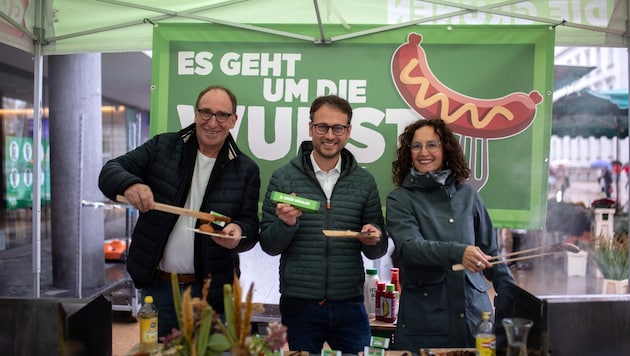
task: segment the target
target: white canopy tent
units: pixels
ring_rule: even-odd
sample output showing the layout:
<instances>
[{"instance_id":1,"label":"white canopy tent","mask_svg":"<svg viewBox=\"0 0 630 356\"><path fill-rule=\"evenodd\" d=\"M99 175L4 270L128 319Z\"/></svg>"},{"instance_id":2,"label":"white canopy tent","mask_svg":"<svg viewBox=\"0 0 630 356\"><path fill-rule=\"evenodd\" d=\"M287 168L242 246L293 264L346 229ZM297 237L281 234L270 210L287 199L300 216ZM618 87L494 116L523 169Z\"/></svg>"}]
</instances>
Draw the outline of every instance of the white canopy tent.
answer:
<instances>
[{"instance_id":1,"label":"white canopy tent","mask_svg":"<svg viewBox=\"0 0 630 356\"><path fill-rule=\"evenodd\" d=\"M129 1L109 0L24 0L0 9L0 17L12 26L5 26L0 36L0 41L34 54L37 43L42 45L42 55L86 52L133 51L151 50L152 41L152 24L163 22L216 23L303 39L307 41L327 43L367 34L366 32L353 32L352 24L374 24L374 29L368 33L401 27L425 24L498 24L507 25L548 24L556 27L556 46L600 46L627 47L628 0L481 0L457 1L373 0L360 2L349 0L140 0ZM319 33L305 35L273 30L263 24L306 23L321 25ZM347 35L327 39L326 26L346 26ZM21 3L26 3L26 8L20 8ZM37 19L38 9L42 19Z\"/></svg>"},{"instance_id":2,"label":"white canopy tent","mask_svg":"<svg viewBox=\"0 0 630 356\"><path fill-rule=\"evenodd\" d=\"M396 28L429 24L458 24L508 25L547 24L556 30L556 46L589 46L628 47L628 21L630 17L630 0L480 0L456 1L374 0L366 1L344 0L131 0L24 0L0 4L0 42L34 54L34 162L41 162L40 147L42 81L42 56L47 55L89 52L138 51L151 50L153 27L165 22L215 23L290 37L322 45ZM33 266L35 295L39 297L41 214L39 177L40 165L34 163L33 206ZM300 23L317 24L319 32L311 34L291 33L265 26L271 24L278 24ZM327 37L327 29L341 27L347 30L345 34L333 37ZM353 30L353 24L374 24L373 29L360 31Z\"/></svg>"}]
</instances>

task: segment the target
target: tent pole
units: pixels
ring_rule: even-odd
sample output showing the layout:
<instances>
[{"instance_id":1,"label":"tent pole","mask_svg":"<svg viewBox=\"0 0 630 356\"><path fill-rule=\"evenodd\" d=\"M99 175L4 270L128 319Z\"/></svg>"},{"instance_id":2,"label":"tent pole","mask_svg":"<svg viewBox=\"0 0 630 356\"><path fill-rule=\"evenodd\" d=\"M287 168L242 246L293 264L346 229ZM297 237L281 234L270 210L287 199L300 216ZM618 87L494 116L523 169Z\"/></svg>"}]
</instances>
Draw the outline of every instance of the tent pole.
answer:
<instances>
[{"instance_id":1,"label":"tent pole","mask_svg":"<svg viewBox=\"0 0 630 356\"><path fill-rule=\"evenodd\" d=\"M630 185L629 185L626 193L627 195L626 205L629 211L628 212L630 216ZM630 14L630 0L625 1L626 18L629 18ZM626 48L627 52L630 51L630 44L627 37L625 38ZM630 23L626 20L626 34L630 29ZM630 234L630 217L627 223L627 230ZM628 110L628 117L625 119L628 120L629 125L630 123L630 110ZM630 58L628 58L628 62L627 64L629 70L630 68ZM630 277L630 265L628 268L628 274ZM630 149L630 140L628 140L628 145ZM629 74L628 79L630 85L630 76ZM630 259L630 249L628 253ZM628 126L630 131L630 124L629 126Z\"/></svg>"},{"instance_id":2,"label":"tent pole","mask_svg":"<svg viewBox=\"0 0 630 356\"><path fill-rule=\"evenodd\" d=\"M33 41L34 65L34 87L33 91L34 95L33 104L33 159L34 157L33 170L32 203L32 261L33 283L33 297L40 298L41 252L41 155L41 124L42 102L43 70L42 43L44 39L43 10L45 1L36 1L35 18L35 24L34 32L37 38Z\"/></svg>"},{"instance_id":3,"label":"tent pole","mask_svg":"<svg viewBox=\"0 0 630 356\"><path fill-rule=\"evenodd\" d=\"M620 119L619 115L615 114L614 116L615 120L616 134L614 138L615 140L615 149L616 147L615 159L616 163L621 164L617 174L615 178L616 184L616 203L615 205L616 213L619 213L621 211L620 206L620 190L619 192L620 186L620 177L623 170L623 165L620 160L620 138L621 130Z\"/></svg>"},{"instance_id":4,"label":"tent pole","mask_svg":"<svg viewBox=\"0 0 630 356\"><path fill-rule=\"evenodd\" d=\"M320 33L320 38L319 43L328 43L330 42L326 40L324 32L319 8L318 4L318 0L313 0L317 21Z\"/></svg>"}]
</instances>

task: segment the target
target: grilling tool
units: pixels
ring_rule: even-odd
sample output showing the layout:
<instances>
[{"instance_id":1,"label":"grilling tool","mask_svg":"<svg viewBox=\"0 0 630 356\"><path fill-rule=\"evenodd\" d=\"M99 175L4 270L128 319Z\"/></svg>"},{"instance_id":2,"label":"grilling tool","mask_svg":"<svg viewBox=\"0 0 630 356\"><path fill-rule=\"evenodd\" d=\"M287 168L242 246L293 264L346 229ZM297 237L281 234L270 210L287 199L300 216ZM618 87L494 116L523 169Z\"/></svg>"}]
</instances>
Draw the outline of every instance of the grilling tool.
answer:
<instances>
[{"instance_id":1,"label":"grilling tool","mask_svg":"<svg viewBox=\"0 0 630 356\"><path fill-rule=\"evenodd\" d=\"M231 222L231 218L223 216L216 215L205 212L196 211L162 203L156 202L154 208L156 210L173 214L180 215L189 216L197 218L206 221L210 222L215 221L222 221L227 223ZM125 197L121 195L117 195L116 198L117 201L123 203L129 203Z\"/></svg>"},{"instance_id":2,"label":"grilling tool","mask_svg":"<svg viewBox=\"0 0 630 356\"><path fill-rule=\"evenodd\" d=\"M580 248L576 245L569 243L558 243L546 246L541 246L524 250L514 252L496 256L494 256L488 259L491 263L491 265L494 265L502 263L506 263L556 254L564 252L569 252L576 253L580 251ZM455 264L451 267L453 271L460 271L466 268L461 264ZM530 254L532 253L541 251L540 253ZM510 258L503 259L507 257Z\"/></svg>"}]
</instances>

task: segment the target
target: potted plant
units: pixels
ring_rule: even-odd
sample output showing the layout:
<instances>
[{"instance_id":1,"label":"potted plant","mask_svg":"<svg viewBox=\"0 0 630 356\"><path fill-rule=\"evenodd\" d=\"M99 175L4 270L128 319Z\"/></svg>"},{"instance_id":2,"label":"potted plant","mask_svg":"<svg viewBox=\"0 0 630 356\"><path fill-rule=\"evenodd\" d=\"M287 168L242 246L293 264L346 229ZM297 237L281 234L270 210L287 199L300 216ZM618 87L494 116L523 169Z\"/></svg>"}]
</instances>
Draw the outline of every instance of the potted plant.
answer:
<instances>
[{"instance_id":1,"label":"potted plant","mask_svg":"<svg viewBox=\"0 0 630 356\"><path fill-rule=\"evenodd\" d=\"M603 198L592 202L591 206L593 210L594 218L593 217L594 226L593 232L595 236L603 235L609 237L615 235L615 219L616 211L615 207L616 203L613 199Z\"/></svg>"},{"instance_id":2,"label":"potted plant","mask_svg":"<svg viewBox=\"0 0 630 356\"><path fill-rule=\"evenodd\" d=\"M225 323L214 311L206 300L210 284L210 278L205 280L201 298L192 298L190 286L182 295L179 290L177 276L173 272L172 279L174 301L180 329L174 329L172 334L162 339L164 347L157 355L199 356L208 355L219 355L227 352L233 356L266 355L278 355L286 342L286 327L279 323L273 322L268 325L266 336L256 335L250 335L250 324L252 311L263 306L252 302L253 290L253 282L243 303L242 299L243 295L238 278L235 274L233 285L224 284Z\"/></svg>"},{"instance_id":3,"label":"potted plant","mask_svg":"<svg viewBox=\"0 0 630 356\"><path fill-rule=\"evenodd\" d=\"M616 203L615 200L614 200L607 198L602 198L600 199L595 200L591 203L591 207L594 209L601 209L599 208L611 209L615 208Z\"/></svg>"},{"instance_id":4,"label":"potted plant","mask_svg":"<svg viewBox=\"0 0 630 356\"><path fill-rule=\"evenodd\" d=\"M628 233L623 233L612 236L604 235L598 235L587 248L590 258L597 266L604 278L603 293L607 294L611 293L622 294L628 293Z\"/></svg>"}]
</instances>

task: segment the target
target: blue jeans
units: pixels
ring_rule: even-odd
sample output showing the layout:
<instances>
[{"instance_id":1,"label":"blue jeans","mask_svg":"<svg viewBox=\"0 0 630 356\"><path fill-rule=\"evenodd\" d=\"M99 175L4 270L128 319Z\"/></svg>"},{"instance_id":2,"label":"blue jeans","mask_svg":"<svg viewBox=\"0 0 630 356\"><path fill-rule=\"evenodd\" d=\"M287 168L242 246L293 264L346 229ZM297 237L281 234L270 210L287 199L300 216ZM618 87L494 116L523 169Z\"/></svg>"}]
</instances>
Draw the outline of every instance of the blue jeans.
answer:
<instances>
[{"instance_id":1,"label":"blue jeans","mask_svg":"<svg viewBox=\"0 0 630 356\"><path fill-rule=\"evenodd\" d=\"M158 338L161 338L171 333L173 328L181 329L179 327L176 313L174 308L174 304L172 292L171 281L167 280L158 280L157 284L152 288L143 291L143 300L145 295L153 295L154 303L158 310ZM188 287L191 287L191 297L201 297L202 282L194 282L196 283L180 284L179 287L182 297L184 292Z\"/></svg>"},{"instance_id":2,"label":"blue jeans","mask_svg":"<svg viewBox=\"0 0 630 356\"><path fill-rule=\"evenodd\" d=\"M369 345L371 334L368 316L363 302L345 302L326 301L321 305L316 301L308 301L306 307L300 312L295 315L282 315L282 322L287 328L287 341L291 350L320 354L325 341L333 350L356 354L363 351L365 346Z\"/></svg>"}]
</instances>

